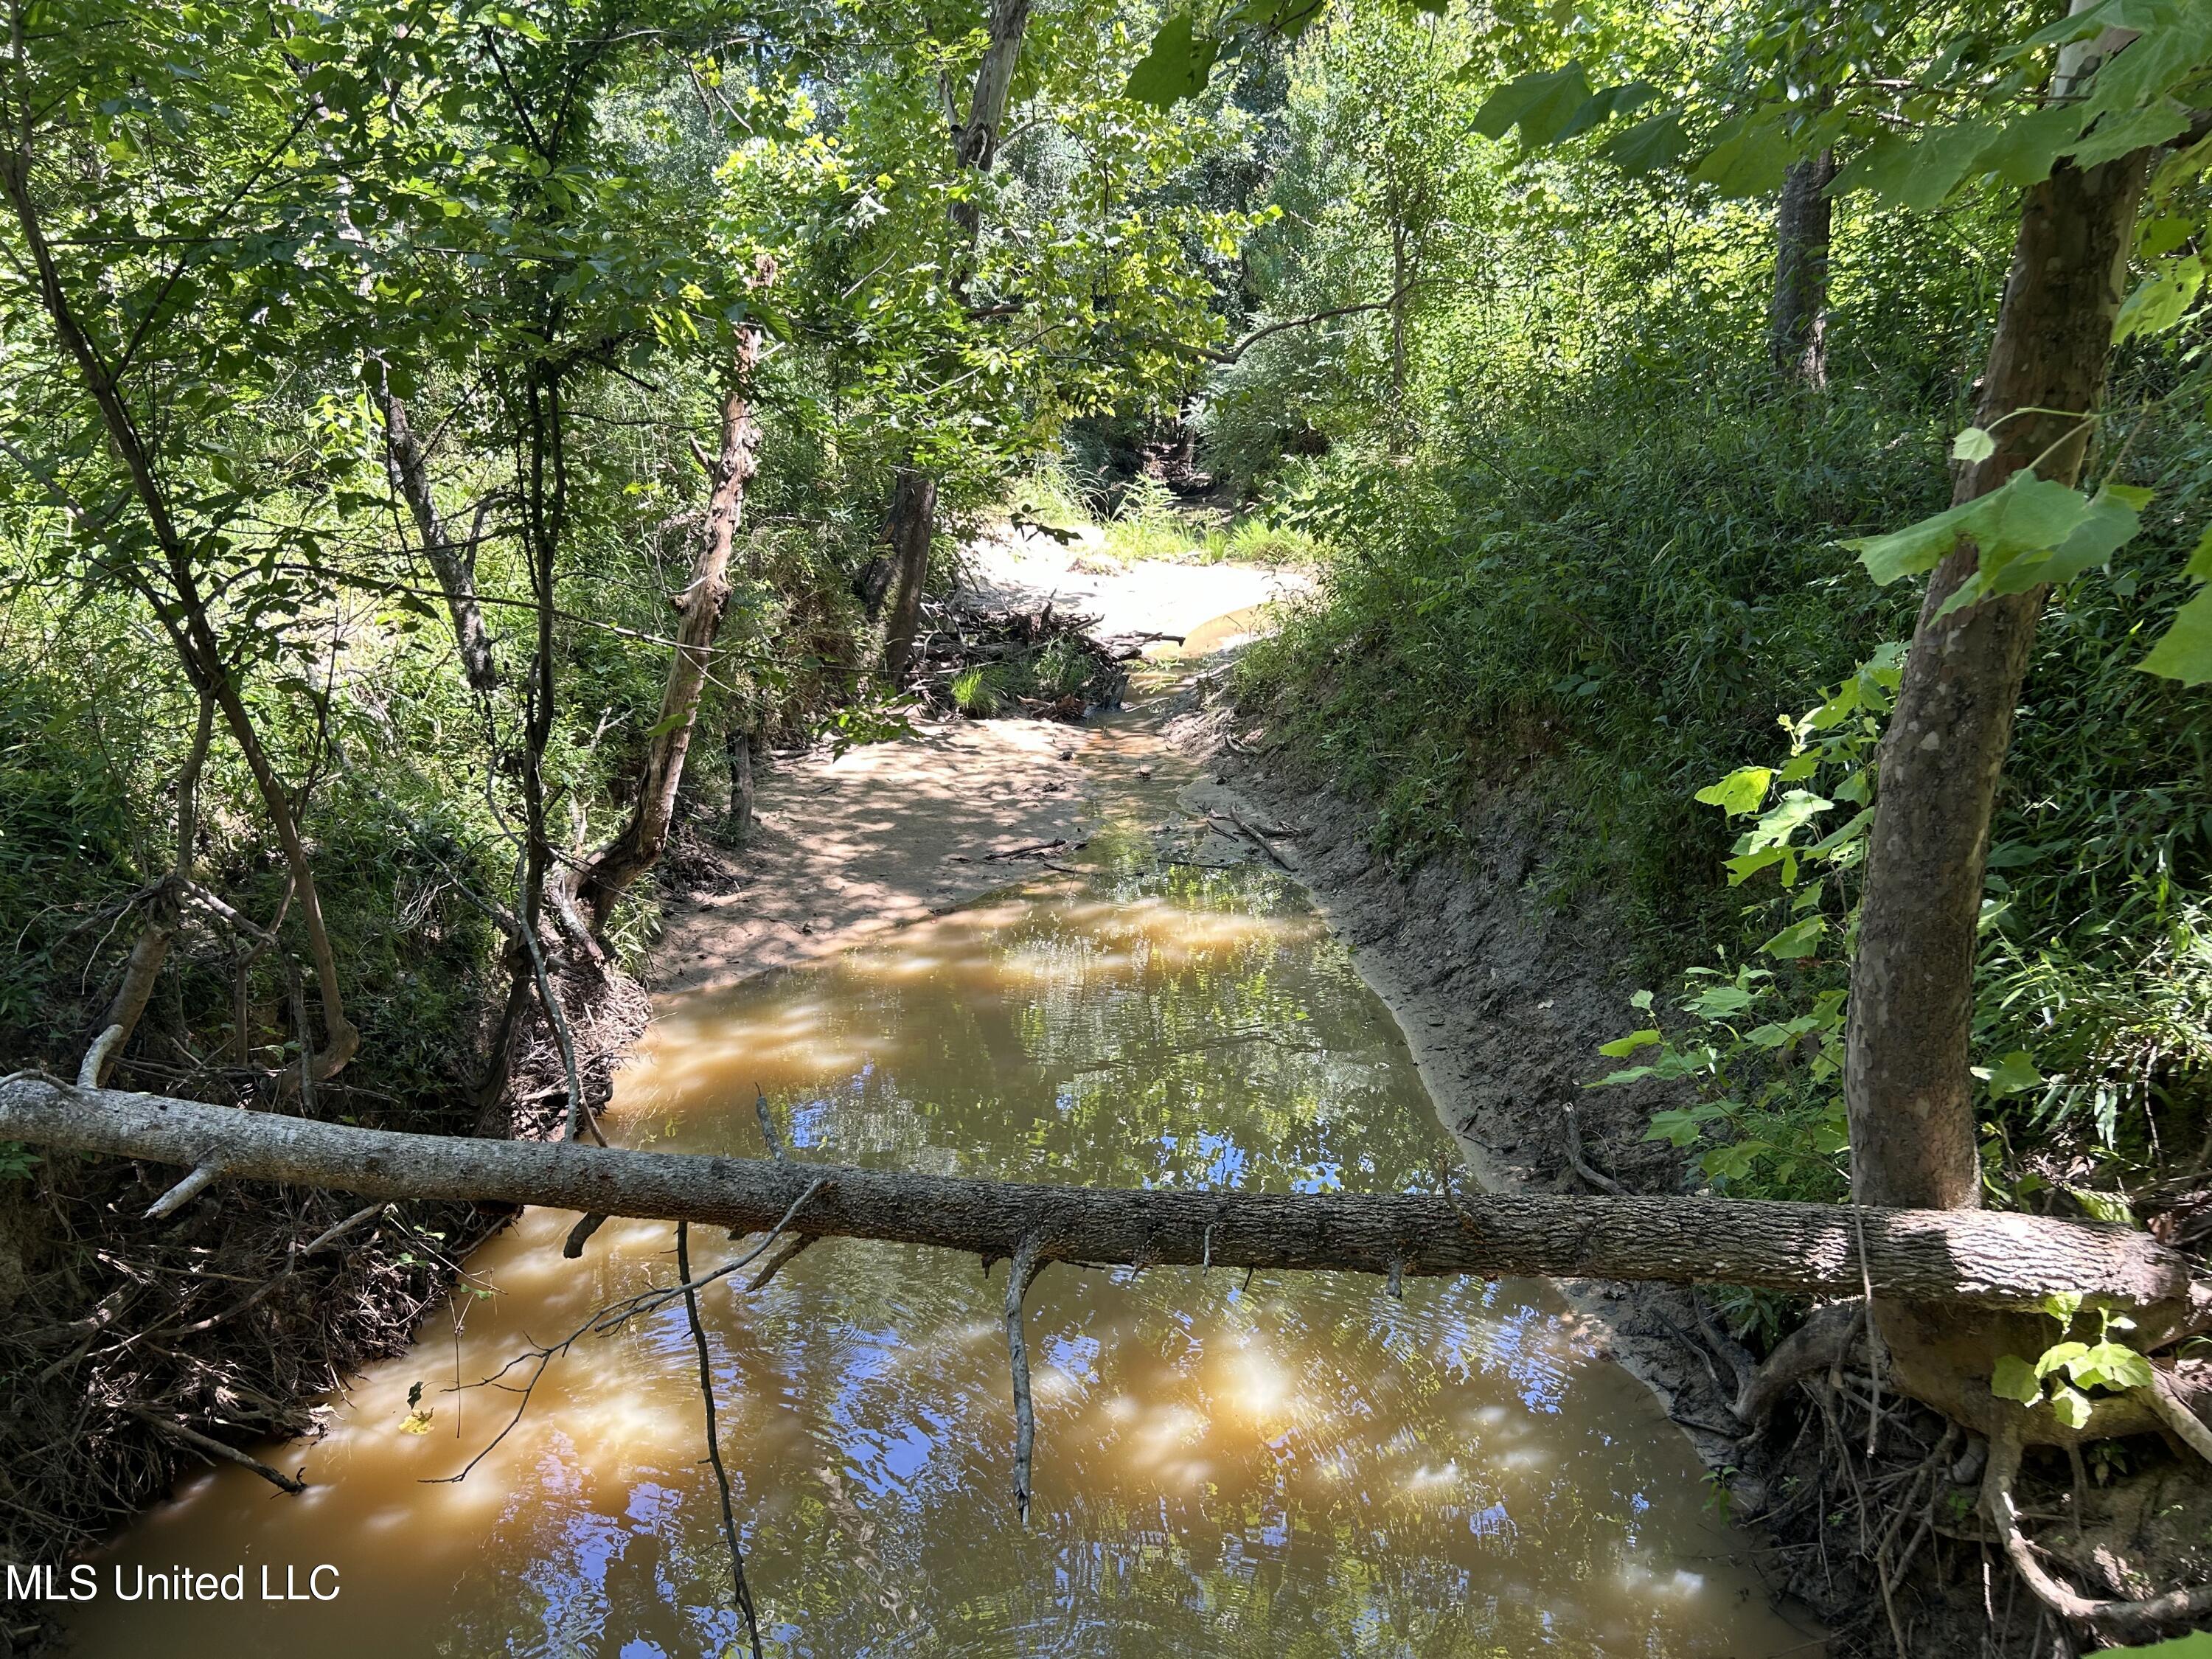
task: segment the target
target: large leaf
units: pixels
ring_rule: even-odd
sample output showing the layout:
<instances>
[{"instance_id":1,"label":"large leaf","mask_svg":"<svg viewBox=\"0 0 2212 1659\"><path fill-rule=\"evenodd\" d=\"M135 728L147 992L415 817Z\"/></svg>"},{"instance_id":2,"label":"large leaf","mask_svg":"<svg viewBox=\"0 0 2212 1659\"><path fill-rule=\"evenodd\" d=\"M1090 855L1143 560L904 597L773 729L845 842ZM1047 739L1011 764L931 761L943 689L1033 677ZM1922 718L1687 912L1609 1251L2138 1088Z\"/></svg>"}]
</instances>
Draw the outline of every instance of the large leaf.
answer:
<instances>
[{"instance_id":1,"label":"large leaf","mask_svg":"<svg viewBox=\"0 0 2212 1659\"><path fill-rule=\"evenodd\" d=\"M1857 553L1872 579L1881 585L1933 568L1965 536L1976 539L1984 562L1992 570L2016 555L2055 548L2073 533L2090 514L2093 504L2078 491L2023 471L1997 489L1900 530L1881 536L1846 540L1842 545Z\"/></svg>"},{"instance_id":2,"label":"large leaf","mask_svg":"<svg viewBox=\"0 0 2212 1659\"><path fill-rule=\"evenodd\" d=\"M1985 542L1977 570L1947 601L1940 614L1946 615L1990 596L2022 592L2041 585L2066 583L2091 568L2107 564L2113 552L2139 532L2141 510L2150 500L2149 489L2108 484L2090 501L2082 518L2055 546L2013 554Z\"/></svg>"},{"instance_id":3,"label":"large leaf","mask_svg":"<svg viewBox=\"0 0 2212 1659\"><path fill-rule=\"evenodd\" d=\"M1783 960L1798 960L1811 957L1816 952L1826 926L1825 918L1814 914L1791 924L1765 942L1759 948L1765 953Z\"/></svg>"},{"instance_id":4,"label":"large leaf","mask_svg":"<svg viewBox=\"0 0 2212 1659\"><path fill-rule=\"evenodd\" d=\"M2094 109L2123 112L2135 109L2202 74L2212 52L2212 9L2201 4L2177 7L2110 57L2099 70L2091 88L2090 103Z\"/></svg>"},{"instance_id":5,"label":"large leaf","mask_svg":"<svg viewBox=\"0 0 2212 1659\"><path fill-rule=\"evenodd\" d=\"M2024 189L2047 179L2057 159L2077 142L2087 115L2080 104L2057 104L2039 109L2008 121L1990 138L1978 162L1983 169L1994 172L2007 183Z\"/></svg>"},{"instance_id":6,"label":"large leaf","mask_svg":"<svg viewBox=\"0 0 2212 1659\"><path fill-rule=\"evenodd\" d=\"M1523 144L1533 149L1554 142L1592 94L1586 72L1579 61L1572 61L1557 70L1527 73L1491 92L1471 123L1477 132L1493 139L1501 139L1517 124Z\"/></svg>"},{"instance_id":7,"label":"large leaf","mask_svg":"<svg viewBox=\"0 0 2212 1659\"><path fill-rule=\"evenodd\" d=\"M1975 168L1978 161L2001 135L1999 131L1978 121L1967 121L1936 129L1910 147L1905 155L1883 179L1881 191L1899 205L1917 212L1928 212L1942 204Z\"/></svg>"},{"instance_id":8,"label":"large leaf","mask_svg":"<svg viewBox=\"0 0 2212 1659\"><path fill-rule=\"evenodd\" d=\"M1634 112L1657 96L1656 89L1644 82L1629 82L1596 91L1575 110L1552 138L1552 142L1561 143L1590 131L1617 117ZM1524 137L1528 129L1524 121Z\"/></svg>"},{"instance_id":9,"label":"large leaf","mask_svg":"<svg viewBox=\"0 0 2212 1659\"><path fill-rule=\"evenodd\" d=\"M1718 140L1690 171L1693 179L1713 186L1723 196L1741 198L1765 194L1779 188L1787 172L1790 153L1783 131L1776 121L1741 119L1724 125Z\"/></svg>"},{"instance_id":10,"label":"large leaf","mask_svg":"<svg viewBox=\"0 0 2212 1659\"><path fill-rule=\"evenodd\" d=\"M2194 686L2212 683L2212 586L2206 586L2177 611L2166 632L2138 665L2141 671Z\"/></svg>"},{"instance_id":11,"label":"large leaf","mask_svg":"<svg viewBox=\"0 0 2212 1659\"><path fill-rule=\"evenodd\" d=\"M2116 344L2138 335L2157 335L2175 326L2202 286L2205 273L2203 260L2196 254L2190 254L2165 262L2130 295L2119 312L2115 328Z\"/></svg>"},{"instance_id":12,"label":"large leaf","mask_svg":"<svg viewBox=\"0 0 2212 1659\"><path fill-rule=\"evenodd\" d=\"M2075 166L2085 169L2148 147L2162 144L2187 130L2191 120L2189 111L2179 103L2168 99L2138 110L2112 114L2100 121L2088 137L2073 147L2070 152Z\"/></svg>"},{"instance_id":13,"label":"large leaf","mask_svg":"<svg viewBox=\"0 0 2212 1659\"><path fill-rule=\"evenodd\" d=\"M1964 532L1961 527L1974 504L1969 503L1951 508L1897 531L1877 536L1847 539L1840 544L1856 554L1875 583L1886 586L1899 578L1931 569L1948 554Z\"/></svg>"},{"instance_id":14,"label":"large leaf","mask_svg":"<svg viewBox=\"0 0 2212 1659\"><path fill-rule=\"evenodd\" d=\"M1131 100L1165 109L1203 89L1221 47L1218 40L1196 35L1191 15L1178 12L1158 29L1146 56L1132 69L1124 92Z\"/></svg>"},{"instance_id":15,"label":"large leaf","mask_svg":"<svg viewBox=\"0 0 2212 1659\"><path fill-rule=\"evenodd\" d=\"M1670 109L1651 117L1615 135L1599 148L1601 155L1625 173L1644 176L1679 161L1692 147L1679 109Z\"/></svg>"},{"instance_id":16,"label":"large leaf","mask_svg":"<svg viewBox=\"0 0 2212 1659\"><path fill-rule=\"evenodd\" d=\"M1990 1386L1992 1393L1999 1397L2032 1405L2039 1402L2042 1395L2041 1382L2033 1364L2017 1356L2005 1355L1996 1361Z\"/></svg>"},{"instance_id":17,"label":"large leaf","mask_svg":"<svg viewBox=\"0 0 2212 1659\"><path fill-rule=\"evenodd\" d=\"M2168 1640L2142 1646L2112 1650L2136 1654L2142 1659L2212 1659L2212 1632L2200 1631Z\"/></svg>"},{"instance_id":18,"label":"large leaf","mask_svg":"<svg viewBox=\"0 0 2212 1659\"><path fill-rule=\"evenodd\" d=\"M1714 784L1697 792L1694 798L1699 803L1717 805L1731 817L1746 815L1759 810L1774 775L1769 768L1752 766L1736 769Z\"/></svg>"}]
</instances>

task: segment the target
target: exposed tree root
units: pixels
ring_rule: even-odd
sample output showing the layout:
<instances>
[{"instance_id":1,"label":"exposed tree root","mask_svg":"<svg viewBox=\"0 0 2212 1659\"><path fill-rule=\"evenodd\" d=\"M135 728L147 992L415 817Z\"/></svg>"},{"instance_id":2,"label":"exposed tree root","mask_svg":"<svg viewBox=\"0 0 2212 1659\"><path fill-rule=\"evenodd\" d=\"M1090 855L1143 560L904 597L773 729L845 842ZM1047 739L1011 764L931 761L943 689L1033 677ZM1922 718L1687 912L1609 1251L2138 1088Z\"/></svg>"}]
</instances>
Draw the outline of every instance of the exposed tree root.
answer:
<instances>
[{"instance_id":1,"label":"exposed tree root","mask_svg":"<svg viewBox=\"0 0 2212 1659\"><path fill-rule=\"evenodd\" d=\"M2104 1600L2087 1596L2073 1589L2046 1567L2024 1531L2014 1492L2022 1458L2022 1437L2017 1421L2002 1424L1990 1442L1989 1459L1981 1489L1981 1510L1996 1533L2008 1562L2033 1594L2056 1614L2109 1638L2136 1639L2170 1632L2174 1626L2198 1620L2212 1612L2212 1583L2177 1589L2143 1600Z\"/></svg>"},{"instance_id":2,"label":"exposed tree root","mask_svg":"<svg viewBox=\"0 0 2212 1659\"><path fill-rule=\"evenodd\" d=\"M1741 1389L1734 1405L1735 1414L1745 1424L1754 1426L1765 1421L1780 1399L1801 1380L1839 1365L1864 1325L1864 1304L1861 1299L1824 1304L1779 1345Z\"/></svg>"}]
</instances>

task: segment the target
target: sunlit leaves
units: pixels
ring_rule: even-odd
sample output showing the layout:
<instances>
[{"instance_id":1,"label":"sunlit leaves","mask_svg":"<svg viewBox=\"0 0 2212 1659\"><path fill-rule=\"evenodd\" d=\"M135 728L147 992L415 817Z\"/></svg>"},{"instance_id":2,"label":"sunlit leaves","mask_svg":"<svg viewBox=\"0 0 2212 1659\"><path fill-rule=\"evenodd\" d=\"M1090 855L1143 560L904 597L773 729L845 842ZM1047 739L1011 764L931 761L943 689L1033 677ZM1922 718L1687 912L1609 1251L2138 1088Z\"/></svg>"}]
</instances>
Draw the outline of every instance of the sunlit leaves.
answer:
<instances>
[{"instance_id":1,"label":"sunlit leaves","mask_svg":"<svg viewBox=\"0 0 2212 1659\"><path fill-rule=\"evenodd\" d=\"M1739 769L1717 782L1697 792L1695 798L1700 803L1721 807L1729 816L1743 816L1757 811L1764 801L1774 774L1769 768L1750 766Z\"/></svg>"},{"instance_id":2,"label":"sunlit leaves","mask_svg":"<svg viewBox=\"0 0 2212 1659\"><path fill-rule=\"evenodd\" d=\"M1961 430L1954 441L1951 453L1953 459L1970 463L1984 460L1995 453L1996 446L1995 440L1988 431L1977 427L1969 427Z\"/></svg>"},{"instance_id":3,"label":"sunlit leaves","mask_svg":"<svg viewBox=\"0 0 2212 1659\"><path fill-rule=\"evenodd\" d=\"M1858 554L1869 575L1880 585L1934 568L1964 538L1975 540L1984 565L1992 572L2018 555L2054 550L2094 518L2096 521L2082 545L2101 547L2105 556L2135 532L2140 500L2125 491L2106 491L2094 502L2080 491L2022 471L1996 489L1896 532L1844 541L1844 545Z\"/></svg>"},{"instance_id":4,"label":"sunlit leaves","mask_svg":"<svg viewBox=\"0 0 2212 1659\"><path fill-rule=\"evenodd\" d=\"M2203 286L2206 270L2202 257L2193 252L2165 261L2130 294L2120 310L2115 329L2116 343L2142 335L2160 335L2176 326Z\"/></svg>"},{"instance_id":5,"label":"sunlit leaves","mask_svg":"<svg viewBox=\"0 0 2212 1659\"><path fill-rule=\"evenodd\" d=\"M1770 118L1735 120L1723 128L1716 141L1690 171L1692 179L1711 185L1724 197L1759 196L1780 187L1791 155L1779 122Z\"/></svg>"}]
</instances>

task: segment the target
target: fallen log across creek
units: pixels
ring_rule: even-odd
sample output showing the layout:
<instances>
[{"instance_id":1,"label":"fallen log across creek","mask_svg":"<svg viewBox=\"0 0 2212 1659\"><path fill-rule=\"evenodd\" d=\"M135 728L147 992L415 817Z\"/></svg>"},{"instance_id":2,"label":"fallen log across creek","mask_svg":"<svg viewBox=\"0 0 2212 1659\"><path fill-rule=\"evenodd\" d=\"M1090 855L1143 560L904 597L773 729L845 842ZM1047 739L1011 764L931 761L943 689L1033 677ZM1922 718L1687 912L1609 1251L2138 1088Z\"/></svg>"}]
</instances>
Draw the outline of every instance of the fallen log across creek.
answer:
<instances>
[{"instance_id":1,"label":"fallen log across creek","mask_svg":"<svg viewBox=\"0 0 2212 1659\"><path fill-rule=\"evenodd\" d=\"M2194 1328L2211 1298L2185 1257L2141 1232L2118 1225L1985 1212L1892 1210L1727 1199L1462 1193L1305 1194L1115 1189L944 1177L848 1166L392 1133L109 1089L79 1088L40 1073L0 1079L0 1139L182 1166L196 1179L246 1179L318 1188L377 1200L417 1199L531 1205L611 1216L679 1221L808 1238L867 1238L945 1248L984 1257L1102 1265L1353 1271L1390 1276L1564 1277L1747 1285L1820 1295L1874 1294L1920 1303L2023 1309L2063 1291L2118 1308L2165 1308Z\"/></svg>"}]
</instances>

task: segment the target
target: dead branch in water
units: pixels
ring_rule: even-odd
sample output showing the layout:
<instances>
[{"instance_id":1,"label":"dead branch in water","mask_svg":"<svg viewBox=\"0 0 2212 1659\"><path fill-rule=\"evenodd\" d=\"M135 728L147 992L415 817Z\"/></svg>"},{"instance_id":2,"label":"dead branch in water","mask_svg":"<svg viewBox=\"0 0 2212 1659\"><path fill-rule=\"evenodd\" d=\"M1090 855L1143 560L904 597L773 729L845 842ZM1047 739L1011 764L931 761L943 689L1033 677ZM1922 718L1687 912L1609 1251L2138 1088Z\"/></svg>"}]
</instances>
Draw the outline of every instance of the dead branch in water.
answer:
<instances>
[{"instance_id":1,"label":"dead branch in water","mask_svg":"<svg viewBox=\"0 0 2212 1659\"><path fill-rule=\"evenodd\" d=\"M1031 1499L1031 1477L1036 1427L1030 1374L1024 1326L1024 1304L1027 1291L1049 1260L1039 1260L1034 1236L1023 1238L1011 1261L1004 1308L1017 1425L1014 1454L1014 1495L1018 1517L1025 1522Z\"/></svg>"},{"instance_id":2,"label":"dead branch in water","mask_svg":"<svg viewBox=\"0 0 2212 1659\"><path fill-rule=\"evenodd\" d=\"M734 1605L745 1620L752 1659L763 1659L757 1613L745 1572L739 1531L734 1517L731 1486L720 1449L714 1380L709 1347L699 1310L696 1289L691 1282L688 1240L689 1224L678 1222L676 1230L676 1256L689 1327L696 1354L704 1414L708 1458L717 1482L721 1518L732 1572Z\"/></svg>"}]
</instances>

